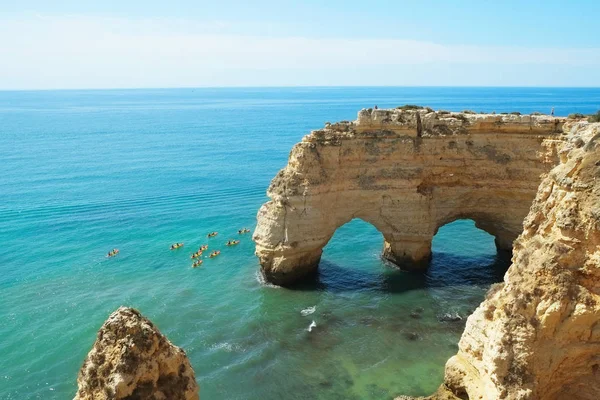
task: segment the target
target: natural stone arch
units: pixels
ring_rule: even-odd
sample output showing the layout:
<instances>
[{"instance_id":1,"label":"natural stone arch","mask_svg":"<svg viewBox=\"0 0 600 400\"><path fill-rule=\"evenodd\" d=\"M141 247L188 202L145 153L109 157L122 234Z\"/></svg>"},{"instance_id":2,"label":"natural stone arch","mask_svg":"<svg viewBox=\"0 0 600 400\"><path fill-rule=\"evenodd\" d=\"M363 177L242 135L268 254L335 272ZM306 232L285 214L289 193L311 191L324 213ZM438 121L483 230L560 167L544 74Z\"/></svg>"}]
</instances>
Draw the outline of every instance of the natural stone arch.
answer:
<instances>
[{"instance_id":1,"label":"natural stone arch","mask_svg":"<svg viewBox=\"0 0 600 400\"><path fill-rule=\"evenodd\" d=\"M383 257L407 269L427 268L431 252L431 241L440 226L460 217L476 220L480 227L494 235L499 248L507 250L518 235L542 175L557 161L555 144L561 140L561 119L545 116L491 115L450 113L439 113L423 110L362 110L357 121L330 125L307 136L292 149L287 166L272 180L268 193L272 200L264 204L259 211L257 228L253 237L263 273L269 281L279 284L289 284L317 270L323 248L338 227L355 218L360 218L376 227L385 238Z\"/></svg>"}]
</instances>

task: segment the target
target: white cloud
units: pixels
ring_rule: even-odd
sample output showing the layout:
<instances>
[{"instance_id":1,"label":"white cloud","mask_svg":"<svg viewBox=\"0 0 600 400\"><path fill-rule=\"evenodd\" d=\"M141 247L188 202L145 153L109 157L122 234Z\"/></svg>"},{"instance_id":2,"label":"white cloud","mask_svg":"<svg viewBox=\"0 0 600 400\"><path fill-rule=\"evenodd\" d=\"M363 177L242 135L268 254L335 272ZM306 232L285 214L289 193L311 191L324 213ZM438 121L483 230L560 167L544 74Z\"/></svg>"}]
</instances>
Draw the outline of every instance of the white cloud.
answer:
<instances>
[{"instance_id":1,"label":"white cloud","mask_svg":"<svg viewBox=\"0 0 600 400\"><path fill-rule=\"evenodd\" d=\"M472 76L473 84L487 84L477 81L485 77L485 69L497 74L505 69L514 72L515 66L525 72L553 68L563 71L568 68L590 70L600 68L600 48L579 49L458 46L445 45L421 41L389 39L353 39L249 36L227 33L233 25L224 21L206 23L187 20L157 19L126 19L78 16L5 16L0 19L0 88L142 87L197 86L328 84L379 84L365 79L364 74L370 71L386 71L390 84L424 85L429 84L471 84L466 82L423 81L418 72L411 77L405 74L420 69L438 71L441 65L452 71L471 71L481 69L480 76ZM356 74L353 82L348 70ZM396 71L406 76L396 77ZM345 82L338 81L343 75ZM491 79L488 84L497 84Z\"/></svg>"}]
</instances>

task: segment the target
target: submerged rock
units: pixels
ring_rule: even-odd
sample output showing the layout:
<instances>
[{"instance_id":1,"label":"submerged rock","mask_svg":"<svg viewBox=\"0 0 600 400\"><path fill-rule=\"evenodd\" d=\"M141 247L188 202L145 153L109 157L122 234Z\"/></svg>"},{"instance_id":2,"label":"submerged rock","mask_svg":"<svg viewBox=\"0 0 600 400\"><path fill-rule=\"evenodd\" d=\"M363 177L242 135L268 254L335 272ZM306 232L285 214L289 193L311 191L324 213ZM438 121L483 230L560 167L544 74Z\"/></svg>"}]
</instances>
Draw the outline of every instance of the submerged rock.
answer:
<instances>
[{"instance_id":1,"label":"submerged rock","mask_svg":"<svg viewBox=\"0 0 600 400\"><path fill-rule=\"evenodd\" d=\"M415 311L414 311L410 313L410 317L414 319L420 319L422 318L422 314Z\"/></svg>"},{"instance_id":2,"label":"submerged rock","mask_svg":"<svg viewBox=\"0 0 600 400\"><path fill-rule=\"evenodd\" d=\"M195 379L194 372L184 351L170 342L153 324L138 311L132 308L120 307L107 320L99 330L96 341L84 362L77 379L78 389L75 400L131 399L174 400L197 400L199 388Z\"/></svg>"},{"instance_id":3,"label":"submerged rock","mask_svg":"<svg viewBox=\"0 0 600 400\"><path fill-rule=\"evenodd\" d=\"M441 322L458 322L463 320L463 317L461 316L457 313L446 313L439 316L438 319Z\"/></svg>"},{"instance_id":4,"label":"submerged rock","mask_svg":"<svg viewBox=\"0 0 600 400\"><path fill-rule=\"evenodd\" d=\"M420 339L420 335L418 333L414 332L405 332L404 335L405 338L411 341L415 341L419 339Z\"/></svg>"}]
</instances>

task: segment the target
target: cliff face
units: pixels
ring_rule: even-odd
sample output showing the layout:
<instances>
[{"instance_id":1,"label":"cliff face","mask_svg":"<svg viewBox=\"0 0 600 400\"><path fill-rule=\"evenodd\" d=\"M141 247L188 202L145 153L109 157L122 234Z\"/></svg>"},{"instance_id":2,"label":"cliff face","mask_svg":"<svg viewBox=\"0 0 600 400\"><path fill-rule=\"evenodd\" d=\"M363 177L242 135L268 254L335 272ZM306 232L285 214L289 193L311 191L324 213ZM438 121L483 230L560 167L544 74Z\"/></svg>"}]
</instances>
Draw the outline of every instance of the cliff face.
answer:
<instances>
[{"instance_id":1,"label":"cliff face","mask_svg":"<svg viewBox=\"0 0 600 400\"><path fill-rule=\"evenodd\" d=\"M77 378L78 390L74 400L131 399L174 400L199 400L198 389L193 370L185 353L181 348L175 346L147 319L134 309L121 307L111 315L98 332L97 339L85 360Z\"/></svg>"},{"instance_id":2,"label":"cliff face","mask_svg":"<svg viewBox=\"0 0 600 400\"><path fill-rule=\"evenodd\" d=\"M383 257L407 269L424 268L429 260L432 238L440 227L459 218L472 218L480 228L494 235L498 248L509 250L519 233L540 181L539 177L557 163L556 144L562 140L562 119L545 116L502 115L436 112L426 109L413 110L361 110L356 121L331 124L306 136L292 149L287 166L274 178L268 190L271 200L262 206L258 214L258 224L253 237L263 273L269 281L279 284L290 284L316 270L323 249L338 227L355 218L360 218L374 225L384 236Z\"/></svg>"},{"instance_id":3,"label":"cliff face","mask_svg":"<svg viewBox=\"0 0 600 400\"><path fill-rule=\"evenodd\" d=\"M492 288L486 299L469 318L459 345L459 353L446 364L445 386L455 393L473 399L600 399L600 124L581 123L572 125L568 141L560 152L560 164L549 173L542 182L524 224L523 232L514 245L513 265L509 268L503 283Z\"/></svg>"}]
</instances>

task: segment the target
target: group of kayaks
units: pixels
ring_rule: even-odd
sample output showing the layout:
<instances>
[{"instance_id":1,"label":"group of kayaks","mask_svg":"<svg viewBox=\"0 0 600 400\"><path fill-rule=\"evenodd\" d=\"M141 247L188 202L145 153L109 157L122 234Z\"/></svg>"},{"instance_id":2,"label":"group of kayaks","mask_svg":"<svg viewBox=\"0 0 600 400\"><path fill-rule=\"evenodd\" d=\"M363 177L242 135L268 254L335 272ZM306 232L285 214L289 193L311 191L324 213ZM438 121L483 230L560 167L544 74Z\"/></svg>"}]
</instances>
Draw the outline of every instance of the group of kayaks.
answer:
<instances>
[{"instance_id":1,"label":"group of kayaks","mask_svg":"<svg viewBox=\"0 0 600 400\"><path fill-rule=\"evenodd\" d=\"M190 258L195 260L192 265L192 269L201 266L203 262L202 257L203 253L210 247L206 244L204 244L195 252L191 254ZM224 244L227 246L234 246L240 243L240 240L234 239L230 239ZM221 250L214 250L206 257L211 258L215 258L221 254ZM184 243L176 243L171 246L171 250L174 250L183 247ZM245 234L250 232L250 229L246 228L241 228L243 229L238 230L238 234ZM213 238L217 236L218 232L214 231L207 234L207 238Z\"/></svg>"},{"instance_id":2,"label":"group of kayaks","mask_svg":"<svg viewBox=\"0 0 600 400\"><path fill-rule=\"evenodd\" d=\"M190 258L195 260L192 265L193 268L199 267L203 262L202 258L201 260L202 253L208 249L208 245L204 243L197 251L192 254ZM185 243L181 242L177 242L170 246L170 250L175 250L183 247ZM236 240L230 239L224 244L227 246L234 246L240 243L240 240ZM115 248L108 253L106 257L114 257L119 253L119 249ZM218 256L222 252L219 250L213 250L208 256L208 258L213 258ZM250 229L246 228L241 228L243 229L238 230L238 234L245 234L250 232ZM217 231L207 234L207 238L212 238L218 235Z\"/></svg>"}]
</instances>

